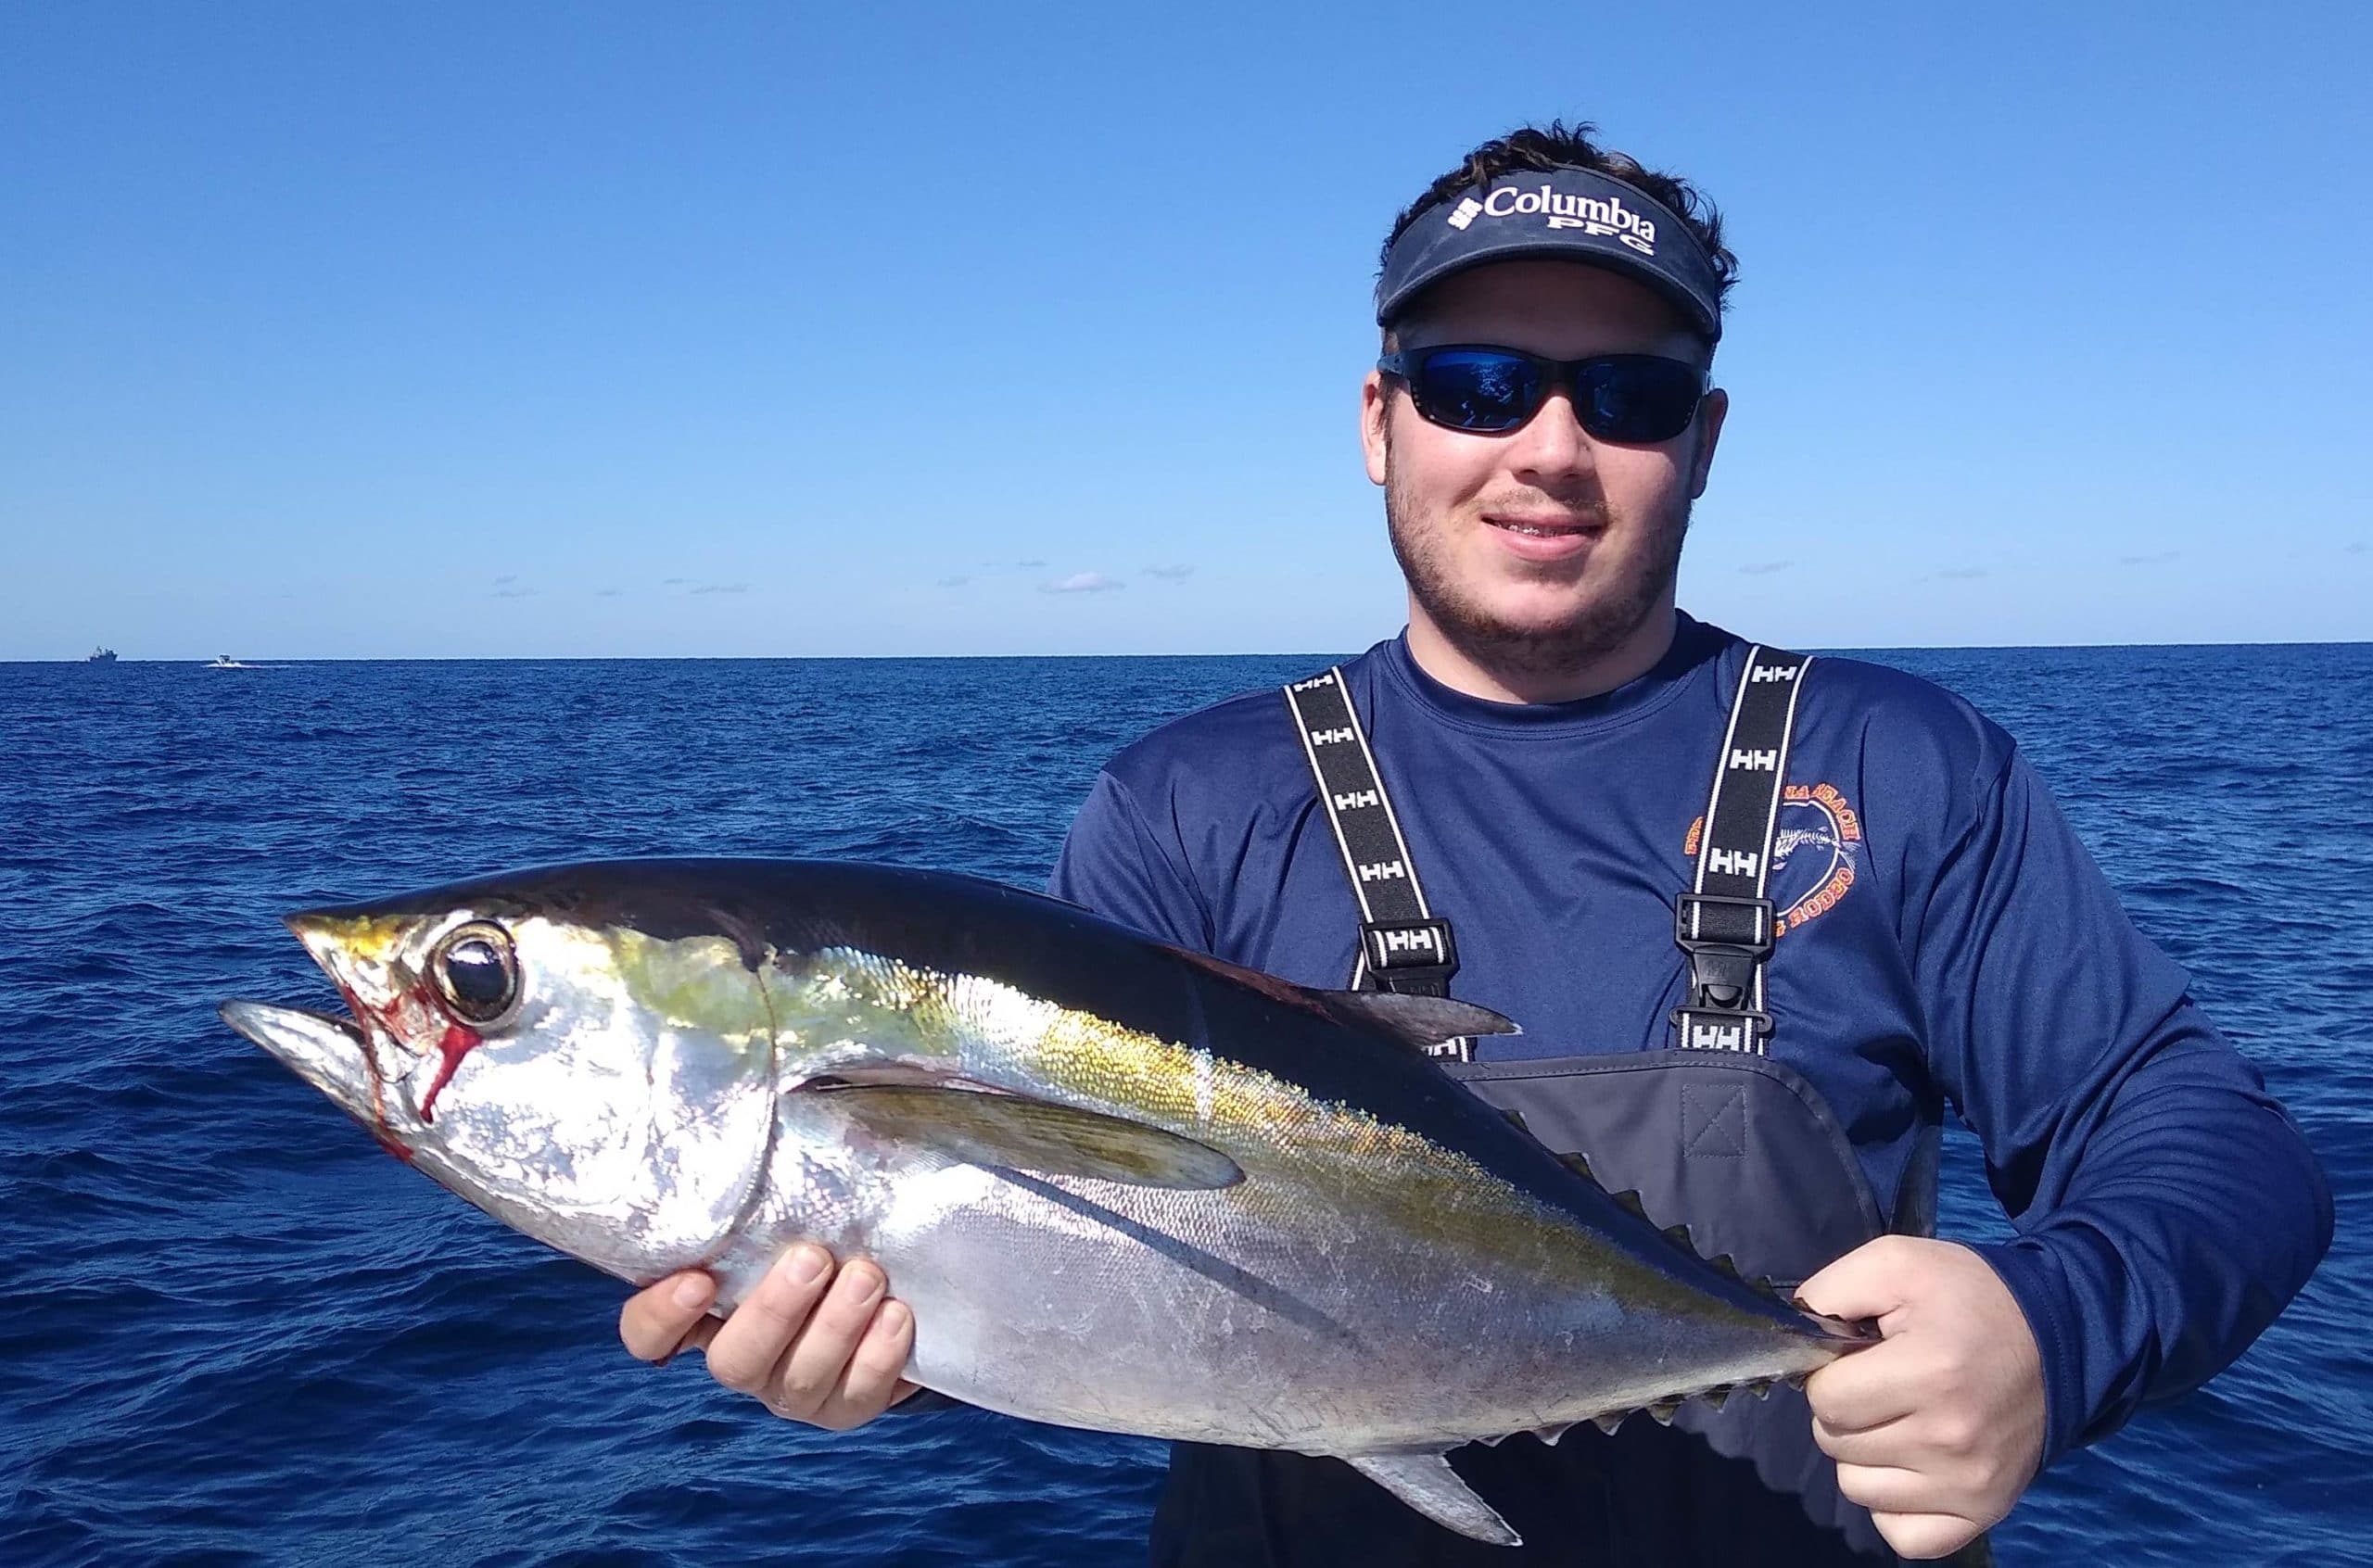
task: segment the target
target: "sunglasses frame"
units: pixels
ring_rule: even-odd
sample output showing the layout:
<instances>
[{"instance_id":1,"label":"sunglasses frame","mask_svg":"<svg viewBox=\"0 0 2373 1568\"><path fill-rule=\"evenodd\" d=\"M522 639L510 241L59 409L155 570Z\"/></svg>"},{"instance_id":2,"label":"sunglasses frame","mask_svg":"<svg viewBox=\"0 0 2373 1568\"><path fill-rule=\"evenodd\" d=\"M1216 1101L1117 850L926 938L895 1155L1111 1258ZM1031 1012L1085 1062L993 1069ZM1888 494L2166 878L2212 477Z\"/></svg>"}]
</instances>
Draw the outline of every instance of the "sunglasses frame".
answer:
<instances>
[{"instance_id":1,"label":"sunglasses frame","mask_svg":"<svg viewBox=\"0 0 2373 1568\"><path fill-rule=\"evenodd\" d=\"M1410 393L1413 408L1428 423L1457 433L1488 437L1513 435L1529 424L1556 390L1565 389L1584 431L1595 440L1631 446L1659 445L1687 432L1711 386L1710 372L1667 356L1648 354L1601 354L1565 361L1498 345L1458 343L1435 345L1387 354L1377 360L1377 371L1398 379ZM1493 355L1522 362L1544 376L1539 400L1514 424L1500 429L1475 428L1434 418L1415 394L1424 360L1433 355L1451 352ZM1583 377L1593 369L1614 367L1637 360L1676 366L1689 372L1697 386L1684 420L1670 435L1648 441L1624 441L1591 429L1586 413L1592 400L1583 396Z\"/></svg>"}]
</instances>

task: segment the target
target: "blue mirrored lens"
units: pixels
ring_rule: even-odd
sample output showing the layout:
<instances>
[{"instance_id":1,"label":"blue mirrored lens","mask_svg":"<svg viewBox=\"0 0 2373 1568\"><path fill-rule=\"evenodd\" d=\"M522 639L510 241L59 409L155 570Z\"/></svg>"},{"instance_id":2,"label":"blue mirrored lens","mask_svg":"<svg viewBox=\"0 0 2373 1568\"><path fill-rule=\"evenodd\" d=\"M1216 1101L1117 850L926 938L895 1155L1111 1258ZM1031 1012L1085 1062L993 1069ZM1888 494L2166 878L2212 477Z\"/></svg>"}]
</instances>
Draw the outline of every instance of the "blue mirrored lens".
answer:
<instances>
[{"instance_id":1,"label":"blue mirrored lens","mask_svg":"<svg viewBox=\"0 0 2373 1568\"><path fill-rule=\"evenodd\" d=\"M1463 430L1491 432L1510 430L1524 423L1539 406L1544 395L1541 367L1521 356L1453 348L1424 354L1411 392L1421 414L1432 422Z\"/></svg>"},{"instance_id":2,"label":"blue mirrored lens","mask_svg":"<svg viewBox=\"0 0 2373 1568\"><path fill-rule=\"evenodd\" d=\"M1654 356L1619 356L1586 362L1577 379L1574 394L1580 422L1593 437L1617 443L1652 444L1670 439L1688 427L1702 392L1702 373L1693 366Z\"/></svg>"}]
</instances>

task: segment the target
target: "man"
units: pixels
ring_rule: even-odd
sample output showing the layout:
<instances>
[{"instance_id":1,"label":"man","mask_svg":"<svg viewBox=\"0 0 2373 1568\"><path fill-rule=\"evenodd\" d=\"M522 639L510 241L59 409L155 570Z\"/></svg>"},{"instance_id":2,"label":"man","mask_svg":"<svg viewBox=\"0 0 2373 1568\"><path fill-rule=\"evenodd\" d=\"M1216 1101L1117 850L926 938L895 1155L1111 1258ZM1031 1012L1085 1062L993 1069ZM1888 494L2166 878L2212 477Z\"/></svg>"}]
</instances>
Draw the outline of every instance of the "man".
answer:
<instances>
[{"instance_id":1,"label":"man","mask_svg":"<svg viewBox=\"0 0 2373 1568\"><path fill-rule=\"evenodd\" d=\"M1674 582L1691 503L1706 487L1728 407L1708 378L1733 265L1713 214L1689 187L1555 125L1485 144L1404 211L1387 245L1377 302L1385 354L1363 385L1362 441L1409 591L1408 630L1339 669L1351 725L1326 731L1274 692L1243 697L1165 727L1110 763L1071 830L1053 890L1158 937L1316 986L1396 980L1376 931L1455 930L1451 992L1524 1025L1449 1068L1511 1109L1520 1079L1529 1128L1706 1234L1740 1234L1815 1311L1876 1321L1884 1339L1747 1414L1462 1450L1459 1469L1526 1536L1532 1560L1583 1562L1858 1562L1954 1553L2003 1516L2045 1462L2221 1370L2301 1286L2330 1239L2329 1196L2298 1132L2191 1003L2183 973L2135 931L2010 738L1951 695L1889 670L1836 659L1793 664L1677 612ZM843 1428L900 1401L912 1323L874 1266L802 1248L726 1322L702 1318L711 1287L697 1275L660 1283L628 1303L621 1334L647 1359L704 1344L715 1375L790 1417ZM1154 1529L1156 1561L1200 1563L1514 1562L1397 1510L1334 1461L1180 1447ZM1930 1212L1935 1133L1948 1102L1976 1130L2017 1238L1978 1249L1913 1235ZM1347 834L1364 790L1321 791L1318 744L1358 727L1392 818L1393 857L1363 863ZM1363 879L1423 885L1426 920L1377 918ZM1761 789L1761 842L1725 841L1720 791ZM1676 942L1677 910L1747 919L1729 939ZM1783 714L1777 746L1732 744L1758 713ZM1708 871L1745 874L1751 896L1709 894Z\"/></svg>"}]
</instances>

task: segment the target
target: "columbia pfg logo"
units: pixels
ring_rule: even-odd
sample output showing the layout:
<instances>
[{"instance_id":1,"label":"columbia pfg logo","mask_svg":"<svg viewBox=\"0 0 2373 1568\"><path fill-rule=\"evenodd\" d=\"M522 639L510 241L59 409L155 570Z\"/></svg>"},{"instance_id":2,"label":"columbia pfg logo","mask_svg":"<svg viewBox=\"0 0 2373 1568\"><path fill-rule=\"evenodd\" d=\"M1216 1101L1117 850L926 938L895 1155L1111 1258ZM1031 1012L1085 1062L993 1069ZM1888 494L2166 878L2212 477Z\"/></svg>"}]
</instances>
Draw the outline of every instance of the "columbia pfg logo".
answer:
<instances>
[{"instance_id":1,"label":"columbia pfg logo","mask_svg":"<svg viewBox=\"0 0 2373 1568\"><path fill-rule=\"evenodd\" d=\"M1490 191L1480 201L1470 196L1461 200L1444 218L1447 224L1455 230L1466 231L1478 217L1542 217L1550 229L1577 228L1591 235L1612 237L1644 255L1655 255L1656 226L1654 221L1624 206L1619 194L1605 199L1560 193L1545 182L1532 190L1504 184Z\"/></svg>"}]
</instances>

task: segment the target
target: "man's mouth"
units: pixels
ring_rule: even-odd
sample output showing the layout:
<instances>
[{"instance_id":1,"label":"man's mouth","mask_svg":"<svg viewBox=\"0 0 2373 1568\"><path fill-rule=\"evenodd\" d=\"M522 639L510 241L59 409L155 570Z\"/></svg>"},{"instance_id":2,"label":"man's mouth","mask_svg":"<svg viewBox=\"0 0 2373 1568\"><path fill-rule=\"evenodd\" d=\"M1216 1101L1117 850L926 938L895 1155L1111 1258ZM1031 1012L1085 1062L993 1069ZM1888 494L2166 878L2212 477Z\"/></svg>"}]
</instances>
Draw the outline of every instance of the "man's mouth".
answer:
<instances>
[{"instance_id":1,"label":"man's mouth","mask_svg":"<svg viewBox=\"0 0 2373 1568\"><path fill-rule=\"evenodd\" d=\"M1525 537L1553 539L1599 532L1603 525L1594 520L1572 521L1487 515L1484 520L1492 526Z\"/></svg>"}]
</instances>

